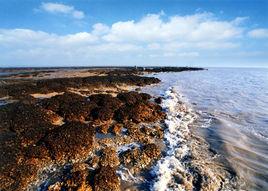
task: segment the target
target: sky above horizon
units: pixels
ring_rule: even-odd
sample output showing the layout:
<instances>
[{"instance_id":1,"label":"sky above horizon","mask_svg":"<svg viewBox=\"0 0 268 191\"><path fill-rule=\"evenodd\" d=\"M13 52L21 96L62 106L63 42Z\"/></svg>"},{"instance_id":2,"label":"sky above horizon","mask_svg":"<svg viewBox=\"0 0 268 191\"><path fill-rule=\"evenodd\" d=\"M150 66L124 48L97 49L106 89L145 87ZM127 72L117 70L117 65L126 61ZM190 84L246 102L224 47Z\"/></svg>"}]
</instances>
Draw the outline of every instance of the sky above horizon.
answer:
<instances>
[{"instance_id":1,"label":"sky above horizon","mask_svg":"<svg viewBox=\"0 0 268 191\"><path fill-rule=\"evenodd\" d=\"M268 67L268 0L130 0L65 0L57 1L35 0L0 0L0 67L24 67L79 66L175 66L226 67Z\"/></svg>"}]
</instances>

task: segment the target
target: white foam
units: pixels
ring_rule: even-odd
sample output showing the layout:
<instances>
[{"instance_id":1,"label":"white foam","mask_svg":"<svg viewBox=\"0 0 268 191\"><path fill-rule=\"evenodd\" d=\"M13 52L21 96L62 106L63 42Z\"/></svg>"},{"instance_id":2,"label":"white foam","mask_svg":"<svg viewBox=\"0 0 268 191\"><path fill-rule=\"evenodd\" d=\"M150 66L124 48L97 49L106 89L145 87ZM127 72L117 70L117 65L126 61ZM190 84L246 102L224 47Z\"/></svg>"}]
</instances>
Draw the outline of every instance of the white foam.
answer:
<instances>
[{"instance_id":1,"label":"white foam","mask_svg":"<svg viewBox=\"0 0 268 191\"><path fill-rule=\"evenodd\" d=\"M167 147L166 153L164 157L159 161L153 169L152 173L156 178L155 182L151 185L151 190L163 191L170 190L185 190L184 186L176 181L176 177L186 171L186 170L182 162L181 162L184 157L190 154L189 148L187 144L187 136L189 135L189 131L188 127L190 123L192 123L195 118L195 114L185 105L180 102L182 96L177 93L173 88L170 88L165 94L162 104L163 109L167 112L167 118L165 121L167 128L164 134L164 141Z\"/></svg>"},{"instance_id":2,"label":"white foam","mask_svg":"<svg viewBox=\"0 0 268 191\"><path fill-rule=\"evenodd\" d=\"M136 147L138 147L138 149L141 145L135 142L127 144L119 146L118 145L117 152L118 154L122 152L124 152L130 149L132 149Z\"/></svg>"},{"instance_id":3,"label":"white foam","mask_svg":"<svg viewBox=\"0 0 268 191\"><path fill-rule=\"evenodd\" d=\"M116 171L118 175L119 175L121 180L129 182L137 183L142 181L142 178L138 176L134 176L130 171L130 170L122 165L120 165L117 171ZM141 145L135 142L133 142L131 143L119 146L117 149L117 153L119 154L126 151L134 148L138 148L142 146Z\"/></svg>"},{"instance_id":4,"label":"white foam","mask_svg":"<svg viewBox=\"0 0 268 191\"><path fill-rule=\"evenodd\" d=\"M118 168L118 170L116 172L119 176L121 180L128 182L135 183L141 182L143 181L142 177L138 176L134 176L130 171L129 169L121 165Z\"/></svg>"}]
</instances>

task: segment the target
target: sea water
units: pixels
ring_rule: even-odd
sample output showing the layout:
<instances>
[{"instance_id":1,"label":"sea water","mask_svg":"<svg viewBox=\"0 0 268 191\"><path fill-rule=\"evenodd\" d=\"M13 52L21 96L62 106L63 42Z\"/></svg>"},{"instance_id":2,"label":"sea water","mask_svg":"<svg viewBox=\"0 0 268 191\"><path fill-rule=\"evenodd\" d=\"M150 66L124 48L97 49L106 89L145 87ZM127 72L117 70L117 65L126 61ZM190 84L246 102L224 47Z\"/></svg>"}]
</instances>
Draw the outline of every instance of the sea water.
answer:
<instances>
[{"instance_id":1,"label":"sea water","mask_svg":"<svg viewBox=\"0 0 268 191\"><path fill-rule=\"evenodd\" d=\"M164 100L162 106L168 114L167 123L168 128L165 133L165 143L169 145L166 156L158 162L153 171L158 177L152 185L152 190L168 190L167 184L172 184L169 180L172 173L177 168L182 168L179 156L174 159L174 149L180 149L190 153L191 148L183 148L184 143L183 134L187 125L182 125L180 119L176 118L176 109L173 108L178 100L182 101L198 115L192 125L192 132L205 139L212 149L226 159L227 163L231 166L240 182L240 189L247 190L268 190L268 69L234 68L209 68L208 70L176 73L161 73L150 75L161 79L161 83L156 85L144 88L143 91L150 93L156 96L163 96ZM174 189L179 189L179 185L173 185Z\"/></svg>"}]
</instances>

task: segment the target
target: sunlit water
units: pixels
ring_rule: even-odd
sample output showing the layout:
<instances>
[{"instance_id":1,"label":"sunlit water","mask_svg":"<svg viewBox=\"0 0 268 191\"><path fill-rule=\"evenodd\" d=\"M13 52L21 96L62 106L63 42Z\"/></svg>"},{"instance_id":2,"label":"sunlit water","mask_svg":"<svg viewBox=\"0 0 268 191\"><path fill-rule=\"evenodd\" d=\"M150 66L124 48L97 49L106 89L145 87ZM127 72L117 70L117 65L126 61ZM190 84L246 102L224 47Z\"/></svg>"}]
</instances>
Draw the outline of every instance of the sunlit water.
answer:
<instances>
[{"instance_id":1,"label":"sunlit water","mask_svg":"<svg viewBox=\"0 0 268 191\"><path fill-rule=\"evenodd\" d=\"M213 68L203 71L172 73L161 73L152 75L162 80L161 84L154 87L149 87L146 91L156 95L163 95L166 90L171 87L185 96L184 99L200 115L200 119L195 122L195 133L205 138L212 148L222 155L232 167L234 169L242 183L241 188L245 190L268 190L268 69L246 69L222 68L220 69Z\"/></svg>"}]
</instances>

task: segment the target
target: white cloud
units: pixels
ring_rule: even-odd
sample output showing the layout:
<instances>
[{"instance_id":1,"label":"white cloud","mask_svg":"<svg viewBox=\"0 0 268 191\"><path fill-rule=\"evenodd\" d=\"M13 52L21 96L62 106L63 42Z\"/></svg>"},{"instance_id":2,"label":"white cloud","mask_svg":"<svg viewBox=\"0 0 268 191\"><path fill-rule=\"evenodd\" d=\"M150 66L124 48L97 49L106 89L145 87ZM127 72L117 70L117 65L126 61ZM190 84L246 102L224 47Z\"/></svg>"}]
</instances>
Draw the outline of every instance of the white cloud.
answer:
<instances>
[{"instance_id":1,"label":"white cloud","mask_svg":"<svg viewBox=\"0 0 268 191\"><path fill-rule=\"evenodd\" d=\"M268 29L260 28L259 29L255 29L248 32L248 35L253 38L268 38Z\"/></svg>"},{"instance_id":2,"label":"white cloud","mask_svg":"<svg viewBox=\"0 0 268 191\"><path fill-rule=\"evenodd\" d=\"M163 55L165 57L198 57L199 55L199 53L197 52L181 52L177 53L171 52L164 52Z\"/></svg>"},{"instance_id":3,"label":"white cloud","mask_svg":"<svg viewBox=\"0 0 268 191\"><path fill-rule=\"evenodd\" d=\"M40 7L41 10L51 13L56 13L69 15L77 19L83 19L85 15L84 12L77 10L72 6L67 5L59 3L54 3L48 2L50 3L42 3Z\"/></svg>"},{"instance_id":4,"label":"white cloud","mask_svg":"<svg viewBox=\"0 0 268 191\"><path fill-rule=\"evenodd\" d=\"M201 13L183 16L173 16L166 19L164 13L158 14L150 14L137 21L132 20L116 22L109 26L103 23L97 23L93 25L91 31L62 35L27 29L0 29L0 50L4 56L0 57L0 63L30 63L34 62L39 63L56 65L61 64L75 64L79 65L84 64L95 63L106 64L103 62L112 61L115 63L120 63L125 62L130 63L135 62L144 63L154 58L164 61L166 59L173 59L177 61L185 58L189 59L193 59L202 57L218 51L230 51L230 49L240 49L240 41L244 36L244 31L242 24L245 19L239 17L229 21L225 20L220 20L210 13ZM53 13L73 14L76 10L72 7L61 4L48 3L48 5L42 4L47 11Z\"/></svg>"},{"instance_id":5,"label":"white cloud","mask_svg":"<svg viewBox=\"0 0 268 191\"><path fill-rule=\"evenodd\" d=\"M85 15L84 14L82 11L73 11L73 14L72 12L73 17L79 19L83 19Z\"/></svg>"},{"instance_id":6,"label":"white cloud","mask_svg":"<svg viewBox=\"0 0 268 191\"><path fill-rule=\"evenodd\" d=\"M249 17L236 17L232 22L232 24L237 25L239 25L243 23L249 19Z\"/></svg>"},{"instance_id":7,"label":"white cloud","mask_svg":"<svg viewBox=\"0 0 268 191\"><path fill-rule=\"evenodd\" d=\"M159 43L150 43L152 44L148 44L147 47L149 50L156 50L161 49L161 47Z\"/></svg>"},{"instance_id":8,"label":"white cloud","mask_svg":"<svg viewBox=\"0 0 268 191\"><path fill-rule=\"evenodd\" d=\"M41 8L46 11L52 13L66 13L66 14L71 12L75 9L71 6L68 6L63 4L55 3L42 3Z\"/></svg>"},{"instance_id":9,"label":"white cloud","mask_svg":"<svg viewBox=\"0 0 268 191\"><path fill-rule=\"evenodd\" d=\"M101 35L106 34L108 33L110 29L109 30L109 26L106 25L101 23L97 23L93 25L93 29L92 34L97 35Z\"/></svg>"},{"instance_id":10,"label":"white cloud","mask_svg":"<svg viewBox=\"0 0 268 191\"><path fill-rule=\"evenodd\" d=\"M57 35L52 33L48 33L40 31L35 31L27 29L14 29L12 30L0 30L0 43L3 46L10 47L15 49L17 48L24 47L25 49L29 47L36 48L54 47L58 47L60 46L72 48L72 46L82 46L91 44L98 41L98 37L86 32L81 32L73 34L65 35ZM3 38L1 38L2 35Z\"/></svg>"},{"instance_id":11,"label":"white cloud","mask_svg":"<svg viewBox=\"0 0 268 191\"><path fill-rule=\"evenodd\" d=\"M210 13L203 13L201 14L197 14L185 16L173 16L169 18L166 22L162 19L160 14L152 14L148 15L139 21L137 22L133 21L117 22L112 25L109 33L103 37L106 41L113 42L127 41L131 42L135 41L144 42L157 42L155 41L167 42L177 40L198 41L202 40L217 41L230 39L236 37L238 37L242 34L243 30L242 28L238 26L238 22L241 22L242 18L237 18L232 21L222 21L218 20Z\"/></svg>"}]
</instances>

